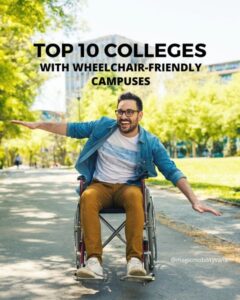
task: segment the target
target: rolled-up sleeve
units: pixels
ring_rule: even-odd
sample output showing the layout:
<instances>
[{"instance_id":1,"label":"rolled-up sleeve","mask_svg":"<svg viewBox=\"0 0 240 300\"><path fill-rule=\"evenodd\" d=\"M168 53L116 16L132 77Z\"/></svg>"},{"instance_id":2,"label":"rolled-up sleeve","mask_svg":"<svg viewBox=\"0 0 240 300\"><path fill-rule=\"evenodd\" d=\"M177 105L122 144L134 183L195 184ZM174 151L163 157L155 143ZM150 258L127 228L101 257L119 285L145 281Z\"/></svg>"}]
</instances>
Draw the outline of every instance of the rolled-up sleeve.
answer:
<instances>
[{"instance_id":1,"label":"rolled-up sleeve","mask_svg":"<svg viewBox=\"0 0 240 300\"><path fill-rule=\"evenodd\" d=\"M91 121L89 122L72 122L67 123L67 129L66 136L73 138L80 139L84 138L88 138L92 132L93 129L96 123L96 121Z\"/></svg>"},{"instance_id":2,"label":"rolled-up sleeve","mask_svg":"<svg viewBox=\"0 0 240 300\"><path fill-rule=\"evenodd\" d=\"M154 163L157 167L158 169L163 175L166 179L170 181L175 185L180 178L186 178L186 176L177 168L175 164L170 158L165 148L157 138L154 143L153 152Z\"/></svg>"}]
</instances>

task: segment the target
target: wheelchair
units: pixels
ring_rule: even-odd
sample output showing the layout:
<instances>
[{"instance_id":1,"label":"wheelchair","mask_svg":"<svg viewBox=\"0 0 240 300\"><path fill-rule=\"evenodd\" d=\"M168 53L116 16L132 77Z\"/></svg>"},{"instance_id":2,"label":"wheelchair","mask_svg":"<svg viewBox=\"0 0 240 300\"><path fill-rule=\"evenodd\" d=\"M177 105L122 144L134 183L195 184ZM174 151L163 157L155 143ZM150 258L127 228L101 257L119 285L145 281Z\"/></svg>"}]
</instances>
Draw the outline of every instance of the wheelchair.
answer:
<instances>
[{"instance_id":1,"label":"wheelchair","mask_svg":"<svg viewBox=\"0 0 240 300\"><path fill-rule=\"evenodd\" d=\"M153 203L150 193L149 188L146 186L144 178L141 181L141 187L143 195L144 220L143 241L143 261L146 272L147 270L147 275L143 277L139 278L134 278L139 280L144 279L147 281L151 281L155 279L154 272L154 267L157 260L157 245L156 230L155 215ZM79 193L80 195L75 214L74 223L74 236L75 246L76 264L76 268L78 269L85 266L86 258L86 253L84 241L84 234L81 226L80 215L80 207L81 195L84 190L85 184L85 178L82 174L77 178L79 181ZM125 227L125 220L115 229L110 223L104 216L104 214L125 214L124 208L103 208L99 213L100 220L109 228L112 233L103 243L103 248L109 243L110 243L113 238L118 237L120 241L126 244L126 241L119 232ZM125 276L121 280L130 279L127 277L135 277L133 276ZM139 281L132 278L132 281Z\"/></svg>"}]
</instances>

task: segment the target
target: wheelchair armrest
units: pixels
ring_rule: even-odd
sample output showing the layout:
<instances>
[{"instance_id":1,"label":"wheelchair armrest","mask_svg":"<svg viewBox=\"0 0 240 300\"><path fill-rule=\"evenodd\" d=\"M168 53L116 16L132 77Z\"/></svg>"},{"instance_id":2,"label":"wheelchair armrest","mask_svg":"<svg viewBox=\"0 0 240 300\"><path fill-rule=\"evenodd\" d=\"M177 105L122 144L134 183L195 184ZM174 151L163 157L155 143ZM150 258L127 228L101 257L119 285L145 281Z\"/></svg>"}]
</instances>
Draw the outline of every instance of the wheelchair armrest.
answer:
<instances>
[{"instance_id":1,"label":"wheelchair armrest","mask_svg":"<svg viewBox=\"0 0 240 300\"><path fill-rule=\"evenodd\" d=\"M84 183L86 181L86 177L83 175L79 175L77 178L77 180L80 180L78 181L82 180Z\"/></svg>"}]
</instances>

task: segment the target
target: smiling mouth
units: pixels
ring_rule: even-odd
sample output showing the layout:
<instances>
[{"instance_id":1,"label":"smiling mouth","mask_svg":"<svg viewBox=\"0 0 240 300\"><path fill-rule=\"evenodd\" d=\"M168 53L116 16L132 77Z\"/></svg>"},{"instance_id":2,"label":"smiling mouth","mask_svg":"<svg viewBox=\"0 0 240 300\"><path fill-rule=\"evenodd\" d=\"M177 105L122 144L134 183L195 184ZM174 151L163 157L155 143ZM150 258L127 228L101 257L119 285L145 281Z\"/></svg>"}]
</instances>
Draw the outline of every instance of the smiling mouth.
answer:
<instances>
[{"instance_id":1,"label":"smiling mouth","mask_svg":"<svg viewBox=\"0 0 240 300\"><path fill-rule=\"evenodd\" d=\"M128 121L120 121L120 124L123 125L129 125L131 123Z\"/></svg>"}]
</instances>

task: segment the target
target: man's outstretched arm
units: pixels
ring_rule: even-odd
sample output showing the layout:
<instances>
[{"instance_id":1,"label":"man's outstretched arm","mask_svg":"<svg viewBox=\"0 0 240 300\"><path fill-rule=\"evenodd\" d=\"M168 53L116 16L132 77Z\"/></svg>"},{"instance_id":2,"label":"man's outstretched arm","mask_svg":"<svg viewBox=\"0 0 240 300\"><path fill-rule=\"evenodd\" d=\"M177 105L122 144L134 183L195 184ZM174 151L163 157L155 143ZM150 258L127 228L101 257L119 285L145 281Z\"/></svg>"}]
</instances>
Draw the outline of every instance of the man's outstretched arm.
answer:
<instances>
[{"instance_id":1,"label":"man's outstretched arm","mask_svg":"<svg viewBox=\"0 0 240 300\"><path fill-rule=\"evenodd\" d=\"M158 167L159 171L164 175L167 180L169 180L180 189L180 190L187 198L192 205L192 208L196 211L200 213L208 212L213 214L217 216L221 216L221 212L218 211L209 206L204 205L201 201L199 201L197 197L194 193L191 187L183 173L177 168L175 164L170 158L164 146L163 146L158 139L154 149L154 162Z\"/></svg>"},{"instance_id":2,"label":"man's outstretched arm","mask_svg":"<svg viewBox=\"0 0 240 300\"><path fill-rule=\"evenodd\" d=\"M47 131L53 133L61 135L66 135L67 133L67 123L57 122L29 122L14 120L12 120L11 123L21 125L26 127L30 129L39 129Z\"/></svg>"},{"instance_id":3,"label":"man's outstretched arm","mask_svg":"<svg viewBox=\"0 0 240 300\"><path fill-rule=\"evenodd\" d=\"M221 214L222 213L218 211L209 206L207 206L201 203L201 201L199 201L197 197L194 193L189 184L186 178L181 178L177 181L176 185L181 191L188 199L191 203L192 204L192 208L198 212L202 213L207 212L209 212L217 216L220 216Z\"/></svg>"}]
</instances>

